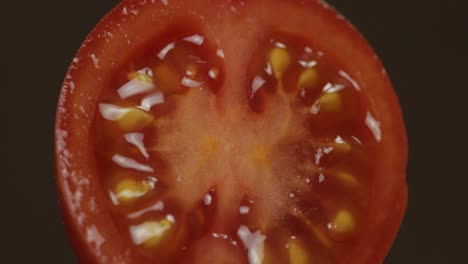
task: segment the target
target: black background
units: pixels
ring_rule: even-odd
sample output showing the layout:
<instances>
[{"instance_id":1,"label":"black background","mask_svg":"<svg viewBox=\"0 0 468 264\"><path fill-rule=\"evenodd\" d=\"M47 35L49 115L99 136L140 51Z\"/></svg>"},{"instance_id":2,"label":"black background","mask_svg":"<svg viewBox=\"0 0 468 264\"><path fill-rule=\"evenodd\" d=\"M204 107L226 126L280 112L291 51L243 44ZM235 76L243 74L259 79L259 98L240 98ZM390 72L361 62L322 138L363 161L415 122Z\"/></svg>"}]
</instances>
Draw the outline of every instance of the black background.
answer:
<instances>
[{"instance_id":1,"label":"black background","mask_svg":"<svg viewBox=\"0 0 468 264\"><path fill-rule=\"evenodd\" d=\"M465 1L371 0L328 0L361 31L375 49L385 64L401 102L406 122L410 147L410 154L408 170L409 200L407 212L399 234L385 263L466 263L466 253L468 249L468 146L467 135L468 112L466 108L468 71L467 57L468 17ZM0 210L2 251L0 263L77 263L67 241L60 216L55 188L53 151L54 117L61 82L75 53L88 33L104 14L119 2L115 0L44 1L8 1L2 4L1 64L7 73L7 82L1 86L0 100L2 109L0 123L2 135L0 192L4 197Z\"/></svg>"}]
</instances>

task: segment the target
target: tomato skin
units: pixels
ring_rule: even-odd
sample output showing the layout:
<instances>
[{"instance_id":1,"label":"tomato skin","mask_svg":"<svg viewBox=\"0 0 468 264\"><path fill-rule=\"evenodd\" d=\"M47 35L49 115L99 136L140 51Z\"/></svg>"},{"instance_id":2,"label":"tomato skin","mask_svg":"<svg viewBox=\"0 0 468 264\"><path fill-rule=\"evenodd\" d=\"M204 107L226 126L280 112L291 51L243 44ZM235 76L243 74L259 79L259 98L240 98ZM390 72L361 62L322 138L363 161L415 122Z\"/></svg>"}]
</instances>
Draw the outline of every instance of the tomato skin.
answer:
<instances>
[{"instance_id":1,"label":"tomato skin","mask_svg":"<svg viewBox=\"0 0 468 264\"><path fill-rule=\"evenodd\" d=\"M196 21L197 13L206 20L196 22L209 34L214 31L223 32L219 28L228 23L242 27L247 26L238 21L261 8L266 1L234 1L237 13L211 31L204 23L211 24L222 16L218 11L227 9L230 1L211 2L207 0L193 1L183 1L169 0L170 8L174 8L174 12L164 12L165 6L159 1L125 0L109 13L90 34L82 45L69 69L61 91L57 112L55 133L57 182L64 221L80 263L144 263L120 237L108 209L110 204L98 178L90 132L101 88L105 86L116 68L127 60L122 50L133 49L165 29L167 25L181 21ZM381 63L370 46L355 29L332 9L319 0L303 1L293 1L297 5L305 5L301 12L314 12L305 23L315 26L304 29L302 20L287 18L279 20L271 15L259 14L259 20L273 28L280 28L293 33L304 34L315 40L315 45L326 51L345 67L345 71L353 75L370 101L370 106L379 121L384 136L379 144L386 147L386 155L377 161L381 171L389 172L373 183L374 192L370 198L372 215L367 216L373 228L362 235L360 246L349 255L346 263L382 263L394 239L405 211L407 202L406 170L407 154L407 139L400 108L390 82ZM236 71L234 64L242 62L233 50L251 47L255 42L235 43L229 34L216 34L221 46L226 49L226 69ZM248 36L256 35L261 29L252 26ZM272 5L281 5L281 1L270 1ZM284 13L293 12L285 7Z\"/></svg>"}]
</instances>

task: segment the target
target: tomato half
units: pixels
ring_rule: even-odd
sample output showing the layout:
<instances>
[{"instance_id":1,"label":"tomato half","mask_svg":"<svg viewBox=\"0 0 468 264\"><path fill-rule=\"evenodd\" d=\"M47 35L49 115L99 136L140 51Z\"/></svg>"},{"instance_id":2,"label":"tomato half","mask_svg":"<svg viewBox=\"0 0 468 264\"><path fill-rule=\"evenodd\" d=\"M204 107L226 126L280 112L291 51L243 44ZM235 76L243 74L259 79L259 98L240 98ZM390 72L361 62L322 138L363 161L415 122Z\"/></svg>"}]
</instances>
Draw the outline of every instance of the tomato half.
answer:
<instances>
[{"instance_id":1,"label":"tomato half","mask_svg":"<svg viewBox=\"0 0 468 264\"><path fill-rule=\"evenodd\" d=\"M92 31L74 58L64 81L57 110L56 141L57 180L63 214L70 238L81 263L382 263L397 233L407 202L406 170L407 142L399 104L382 64L362 36L340 15L322 1L228 0L224 1L126 0L109 13Z\"/></svg>"}]
</instances>

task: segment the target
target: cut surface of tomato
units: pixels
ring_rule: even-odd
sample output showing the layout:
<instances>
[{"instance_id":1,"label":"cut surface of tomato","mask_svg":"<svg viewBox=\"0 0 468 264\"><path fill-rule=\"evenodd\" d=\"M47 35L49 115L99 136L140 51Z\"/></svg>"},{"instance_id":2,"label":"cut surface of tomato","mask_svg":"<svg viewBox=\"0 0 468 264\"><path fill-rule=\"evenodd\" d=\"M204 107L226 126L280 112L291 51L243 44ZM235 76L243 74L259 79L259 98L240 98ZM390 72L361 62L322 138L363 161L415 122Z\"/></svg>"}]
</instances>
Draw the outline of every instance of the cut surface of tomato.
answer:
<instances>
[{"instance_id":1,"label":"cut surface of tomato","mask_svg":"<svg viewBox=\"0 0 468 264\"><path fill-rule=\"evenodd\" d=\"M220 1L138 1L128 0L121 3L98 24L78 52L65 79L58 107L56 129L57 181L65 220L79 259L84 263L263 263L382 263L397 232L406 207L407 191L405 176L407 153L407 143L399 105L384 69L371 48L353 27L322 1L244 1L240 0Z\"/></svg>"}]
</instances>

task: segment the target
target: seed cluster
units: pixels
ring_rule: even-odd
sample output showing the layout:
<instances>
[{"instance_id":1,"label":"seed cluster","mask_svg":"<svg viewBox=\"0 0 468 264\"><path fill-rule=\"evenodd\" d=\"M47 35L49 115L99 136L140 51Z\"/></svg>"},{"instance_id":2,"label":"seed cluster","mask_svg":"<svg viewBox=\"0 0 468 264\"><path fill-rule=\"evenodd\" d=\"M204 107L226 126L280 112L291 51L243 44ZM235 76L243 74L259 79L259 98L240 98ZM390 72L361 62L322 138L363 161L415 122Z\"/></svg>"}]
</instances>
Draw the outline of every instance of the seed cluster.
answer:
<instances>
[{"instance_id":1,"label":"seed cluster","mask_svg":"<svg viewBox=\"0 0 468 264\"><path fill-rule=\"evenodd\" d=\"M123 69L112 87L103 94L96 121L97 149L103 183L108 190L114 216L123 233L145 257L163 262L190 259L191 251L203 237L209 236L245 254L250 263L327 263L342 257L350 246L346 243L356 239L367 206L363 200L371 175L368 152L371 147L369 133L363 121L368 112L364 101L350 78L321 52L313 49L304 40L278 34L261 46L244 74L250 77L249 84L237 89L245 89L247 112L237 111L218 112L218 92L223 89L224 67L222 50L208 43L204 36L193 33L157 41L166 44L148 47Z\"/></svg>"}]
</instances>

